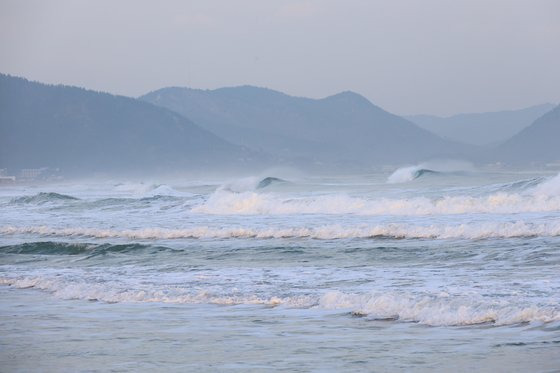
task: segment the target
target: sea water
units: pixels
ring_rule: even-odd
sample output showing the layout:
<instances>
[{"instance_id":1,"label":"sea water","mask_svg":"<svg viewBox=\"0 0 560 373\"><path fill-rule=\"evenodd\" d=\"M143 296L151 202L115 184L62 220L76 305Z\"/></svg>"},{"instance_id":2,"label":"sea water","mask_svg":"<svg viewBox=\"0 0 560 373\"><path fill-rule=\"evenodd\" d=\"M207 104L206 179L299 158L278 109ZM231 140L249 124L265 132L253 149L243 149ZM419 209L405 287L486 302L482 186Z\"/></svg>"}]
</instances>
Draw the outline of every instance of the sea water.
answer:
<instances>
[{"instance_id":1,"label":"sea water","mask_svg":"<svg viewBox=\"0 0 560 373\"><path fill-rule=\"evenodd\" d=\"M419 172L409 177L390 178L388 174L330 177L268 175L230 180L187 178L164 182L160 180L140 181L102 180L0 187L0 352L1 371L269 371L556 371L560 370L560 176L549 173Z\"/></svg>"}]
</instances>

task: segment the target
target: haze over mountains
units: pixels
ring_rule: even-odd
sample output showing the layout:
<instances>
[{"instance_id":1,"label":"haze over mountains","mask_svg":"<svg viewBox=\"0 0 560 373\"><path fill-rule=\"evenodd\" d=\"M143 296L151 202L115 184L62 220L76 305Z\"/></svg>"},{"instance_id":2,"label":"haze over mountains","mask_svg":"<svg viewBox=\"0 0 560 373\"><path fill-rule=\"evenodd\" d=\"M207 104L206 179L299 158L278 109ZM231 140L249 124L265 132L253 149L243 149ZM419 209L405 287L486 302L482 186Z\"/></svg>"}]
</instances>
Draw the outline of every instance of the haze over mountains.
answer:
<instances>
[{"instance_id":1,"label":"haze over mountains","mask_svg":"<svg viewBox=\"0 0 560 373\"><path fill-rule=\"evenodd\" d=\"M269 89L247 86L206 90L183 88L166 88L151 92L138 99L91 91L75 87L47 85L0 74L0 167L12 170L43 167L58 168L65 174L90 174L94 172L142 172L234 170L249 172L279 165L326 171L357 171L385 165L413 164L432 159L455 159L472 160L480 163L501 162L507 165L522 165L543 164L560 160L560 110L558 106L544 114L501 145L482 148L444 139L403 118L385 111L358 94L345 92L321 99L294 97ZM552 106L547 104L523 110L452 117L482 118L470 127L460 123L458 133L465 131L462 140L480 143L482 138L495 140L506 132L513 133L525 121Z\"/></svg>"},{"instance_id":2,"label":"haze over mountains","mask_svg":"<svg viewBox=\"0 0 560 373\"><path fill-rule=\"evenodd\" d=\"M552 110L546 113L535 121L532 125L526 128L498 147L494 156L495 159L504 160L517 164L527 164L535 162L543 162L560 161L560 104Z\"/></svg>"},{"instance_id":3,"label":"haze over mountains","mask_svg":"<svg viewBox=\"0 0 560 373\"><path fill-rule=\"evenodd\" d=\"M532 124L536 119L553 109L555 105L547 103L518 110L512 110L493 112L460 114L448 117L441 117L429 115L418 115L406 116L406 118L423 128L436 134L443 138L475 145L496 145L508 139L518 132Z\"/></svg>"},{"instance_id":4,"label":"haze over mountains","mask_svg":"<svg viewBox=\"0 0 560 373\"><path fill-rule=\"evenodd\" d=\"M65 173L86 174L97 171L131 170L148 172L188 168L199 169L206 166L229 165L237 162L241 163L252 155L247 150L232 144L200 128L187 119L171 111L131 98L96 92L74 87L45 85L6 75L0 75L0 168L16 169L42 167L61 168Z\"/></svg>"},{"instance_id":5,"label":"haze over mountains","mask_svg":"<svg viewBox=\"0 0 560 373\"><path fill-rule=\"evenodd\" d=\"M317 162L335 162L339 164L359 164L363 166L374 164L396 164L402 162L415 162L421 159L437 157L463 156L468 153L470 147L444 140L401 117L391 114L376 106L360 95L352 92L344 92L322 99L313 99L290 96L277 91L249 86L204 90L184 88L165 88L147 94L140 99L169 109L191 118L194 122L231 142L285 157L307 158Z\"/></svg>"}]
</instances>

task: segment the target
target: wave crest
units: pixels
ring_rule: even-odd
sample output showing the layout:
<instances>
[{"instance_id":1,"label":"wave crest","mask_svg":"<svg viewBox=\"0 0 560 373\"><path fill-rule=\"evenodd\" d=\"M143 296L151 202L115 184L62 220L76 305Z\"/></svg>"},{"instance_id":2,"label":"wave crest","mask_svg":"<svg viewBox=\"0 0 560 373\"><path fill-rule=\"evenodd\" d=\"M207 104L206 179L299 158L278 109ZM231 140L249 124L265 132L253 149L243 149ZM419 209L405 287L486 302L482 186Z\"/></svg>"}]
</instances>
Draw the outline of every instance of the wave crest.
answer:
<instances>
[{"instance_id":1,"label":"wave crest","mask_svg":"<svg viewBox=\"0 0 560 373\"><path fill-rule=\"evenodd\" d=\"M560 310L558 306L538 306L533 304L521 305L514 301L490 301L480 296L476 297L452 296L445 293L438 295L429 294L425 295L414 295L395 293L369 294L347 294L337 291L331 291L322 296L319 301L319 306L328 309L351 309L353 314L371 319L392 320L398 320L436 326L448 325L450 326L473 325L489 323L497 325L506 325L527 322L551 322L560 320Z\"/></svg>"},{"instance_id":2,"label":"wave crest","mask_svg":"<svg viewBox=\"0 0 560 373\"><path fill-rule=\"evenodd\" d=\"M527 212L537 212L560 211L560 174L523 192L511 193L500 191L484 196L473 196L461 195L436 198L418 197L399 199L384 198L378 199L371 199L349 196L345 194L310 196L295 198L285 198L280 195L258 193L251 191L235 193L225 190L218 190L211 195L205 203L192 208L193 212L198 213L222 215L254 215L267 214L271 215L310 214L345 214L368 215L436 215L478 213L492 213L505 214Z\"/></svg>"},{"instance_id":3,"label":"wave crest","mask_svg":"<svg viewBox=\"0 0 560 373\"><path fill-rule=\"evenodd\" d=\"M49 202L62 201L71 201L78 200L78 198L69 195L61 194L53 192L41 192L31 196L23 196L15 198L11 200L12 203L21 204L41 204Z\"/></svg>"},{"instance_id":4,"label":"wave crest","mask_svg":"<svg viewBox=\"0 0 560 373\"><path fill-rule=\"evenodd\" d=\"M32 234L43 236L70 237L103 238L146 239L229 239L242 238L269 239L292 238L329 239L376 238L417 239L481 239L535 237L549 237L560 236L560 219L540 223L520 221L510 222L489 222L477 223L420 225L399 223L372 225L347 226L337 225L326 225L315 227L257 228L240 227L216 228L205 226L177 229L151 228L132 230L123 230L84 228L54 228L45 226L25 227L0 226L0 235Z\"/></svg>"},{"instance_id":5,"label":"wave crest","mask_svg":"<svg viewBox=\"0 0 560 373\"><path fill-rule=\"evenodd\" d=\"M460 326L484 324L507 325L529 322L537 322L546 323L560 321L560 309L558 304L530 304L515 298L510 298L498 301L481 296L470 296L450 295L446 293L434 294L427 293L417 294L392 292L356 294L331 291L316 295L278 296L270 295L266 296L253 294L216 294L204 290L193 292L188 288L160 286L145 286L141 288L126 288L124 284L114 281L99 283L56 276L33 276L11 277L2 276L0 280L0 285L7 285L19 288L33 288L50 292L56 297L63 299L95 300L112 303L132 302L155 303L196 304L200 303L209 304L232 305L244 304L327 310L347 310L352 314L374 320L396 320L434 326Z\"/></svg>"}]
</instances>

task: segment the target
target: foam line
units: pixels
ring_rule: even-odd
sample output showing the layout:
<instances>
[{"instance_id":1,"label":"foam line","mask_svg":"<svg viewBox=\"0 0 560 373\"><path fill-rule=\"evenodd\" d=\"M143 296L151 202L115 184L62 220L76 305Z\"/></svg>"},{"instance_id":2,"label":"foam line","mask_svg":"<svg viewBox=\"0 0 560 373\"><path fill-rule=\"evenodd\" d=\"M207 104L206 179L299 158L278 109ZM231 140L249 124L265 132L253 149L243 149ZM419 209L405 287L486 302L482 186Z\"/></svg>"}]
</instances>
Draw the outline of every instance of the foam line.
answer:
<instances>
[{"instance_id":1,"label":"foam line","mask_svg":"<svg viewBox=\"0 0 560 373\"><path fill-rule=\"evenodd\" d=\"M0 227L0 235L9 235L27 234L43 236L99 238L150 239L229 239L243 238L268 239L293 238L329 239L374 238L422 239L480 239L530 237L549 237L560 236L560 219L538 223L521 221L509 222L493 222L458 224L434 224L430 225L398 224L365 225L357 226L327 225L315 227L259 228L234 227L230 228L214 228L205 226L180 229L149 228L133 230L124 230L85 228L78 227L72 228L56 228L45 226L18 227L10 226Z\"/></svg>"}]
</instances>

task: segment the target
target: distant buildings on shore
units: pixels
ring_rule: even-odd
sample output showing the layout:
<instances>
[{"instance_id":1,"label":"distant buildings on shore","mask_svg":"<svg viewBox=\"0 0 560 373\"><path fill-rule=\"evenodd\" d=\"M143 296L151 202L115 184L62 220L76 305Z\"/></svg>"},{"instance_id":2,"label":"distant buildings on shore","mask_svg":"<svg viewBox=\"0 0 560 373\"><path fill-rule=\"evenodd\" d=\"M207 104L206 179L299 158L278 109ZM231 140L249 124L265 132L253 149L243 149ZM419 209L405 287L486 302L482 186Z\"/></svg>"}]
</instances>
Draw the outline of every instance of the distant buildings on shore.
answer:
<instances>
[{"instance_id":1,"label":"distant buildings on shore","mask_svg":"<svg viewBox=\"0 0 560 373\"><path fill-rule=\"evenodd\" d=\"M0 184L4 184L15 183L16 179L16 177L15 176L11 176L7 174L7 169L0 169Z\"/></svg>"},{"instance_id":2,"label":"distant buildings on shore","mask_svg":"<svg viewBox=\"0 0 560 373\"><path fill-rule=\"evenodd\" d=\"M17 176L8 174L8 169L4 168L0 170L0 184L9 184L22 181L20 182L43 180L50 180L60 178L59 174L60 170L58 169L53 169L45 167L40 168L31 168L21 169L17 175Z\"/></svg>"}]
</instances>

